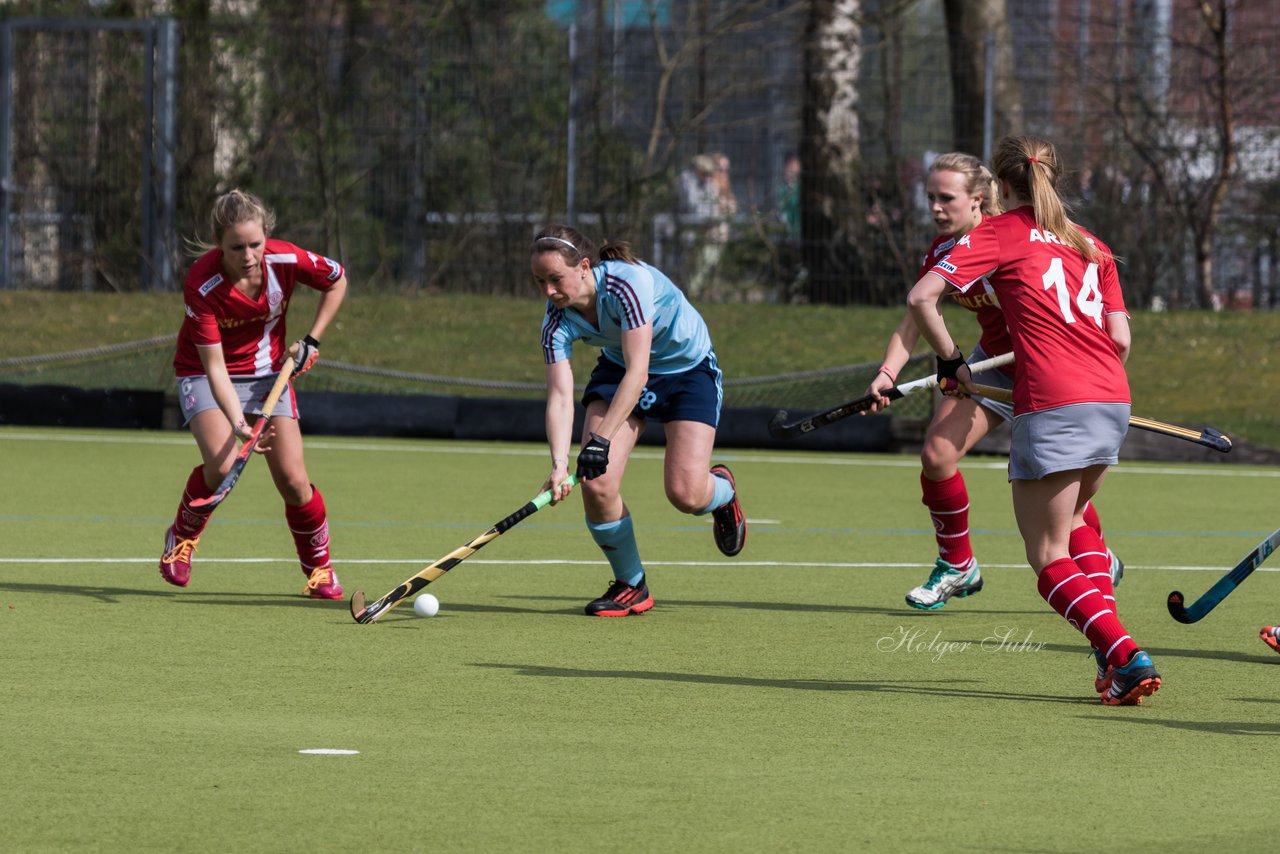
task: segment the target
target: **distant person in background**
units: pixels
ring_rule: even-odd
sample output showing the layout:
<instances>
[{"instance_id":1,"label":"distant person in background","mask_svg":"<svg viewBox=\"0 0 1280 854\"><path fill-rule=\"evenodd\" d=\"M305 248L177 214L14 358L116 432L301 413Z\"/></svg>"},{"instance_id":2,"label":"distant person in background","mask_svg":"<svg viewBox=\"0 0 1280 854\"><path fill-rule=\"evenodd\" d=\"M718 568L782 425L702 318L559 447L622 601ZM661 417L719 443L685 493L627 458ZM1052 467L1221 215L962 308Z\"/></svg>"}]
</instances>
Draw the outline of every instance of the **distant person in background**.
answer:
<instances>
[{"instance_id":1,"label":"distant person in background","mask_svg":"<svg viewBox=\"0 0 1280 854\"><path fill-rule=\"evenodd\" d=\"M541 488L554 490L553 503L568 496L569 456L574 418L574 378L570 363L574 343L580 340L602 350L581 399L586 411L576 469L580 477L588 530L610 564L615 578L602 596L585 605L588 616L615 617L642 613L653 607L630 513L619 492L628 459L649 418L664 424L666 436L664 483L668 499L679 511L698 516L712 514L714 543L725 556L736 556L745 544L747 526L729 467L710 464L722 401L722 379L705 321L665 274L637 259L626 242L607 242L598 249L585 235L565 225L551 225L537 234L530 251L532 278L548 301L541 334L547 386L546 428L553 466Z\"/></svg>"},{"instance_id":2,"label":"distant person in background","mask_svg":"<svg viewBox=\"0 0 1280 854\"><path fill-rule=\"evenodd\" d=\"M971 545L969 526L969 497L959 463L977 443L1013 417L1013 404L980 396L944 397L933 413L922 447L922 503L930 510L939 556L926 582L906 593L906 603L916 609L935 610L944 607L952 597L964 598L982 590L984 582ZM937 235L924 258L918 277L922 277L954 248L957 242L988 218L1001 212L995 178L976 156L954 151L936 157L926 175L926 194ZM990 285L984 282L964 294L952 293L953 300L976 315L982 334L969 359L972 363L1011 352L1012 344L1000 303ZM919 331L909 311L889 340L882 365L865 392L879 397L871 412L881 411L891 402L880 395L894 386L920 338ZM1013 389L1015 368L1011 365L976 375L973 382L1002 389ZM1109 571L1115 585L1123 575L1123 564L1108 549ZM1084 521L1102 537L1100 521L1091 503L1085 508Z\"/></svg>"},{"instance_id":3,"label":"distant person in background","mask_svg":"<svg viewBox=\"0 0 1280 854\"><path fill-rule=\"evenodd\" d=\"M729 220L738 212L738 204L730 183L730 159L720 151L694 157L694 171L702 180L701 193L696 198L698 206L694 211L701 220L700 240L693 270L687 288L689 295L696 297L708 291L714 292L721 261L730 236Z\"/></svg>"},{"instance_id":4,"label":"distant person in background","mask_svg":"<svg viewBox=\"0 0 1280 854\"><path fill-rule=\"evenodd\" d=\"M785 227L786 240L798 243L801 237L800 204L800 193L801 161L798 153L791 151L786 154L783 167L783 179L776 189L775 198L776 211L779 219Z\"/></svg>"},{"instance_id":5,"label":"distant person in background","mask_svg":"<svg viewBox=\"0 0 1280 854\"><path fill-rule=\"evenodd\" d=\"M1103 705L1136 705L1161 687L1161 678L1148 654L1137 645L1116 614L1107 557L1100 536L1082 517L1111 465L1115 464L1128 427L1131 405L1124 363L1130 349L1130 330L1114 260L1109 248L1071 221L1057 187L1061 166L1056 147L1040 137L1013 136L1002 139L995 150L994 169L1008 211L973 228L920 278L908 296L908 307L917 327L936 353L939 388L950 397L974 394L971 373L939 309L940 298L952 287L963 296L992 291L999 299L1015 354L1014 409L1009 467L1015 515L1040 596L1074 628L1086 636L1099 662L1108 664Z\"/></svg>"},{"instance_id":6,"label":"distant person in background","mask_svg":"<svg viewBox=\"0 0 1280 854\"><path fill-rule=\"evenodd\" d=\"M337 262L270 236L276 217L254 195L235 189L217 198L212 208L210 230L214 243L191 266L184 284L185 318L179 334L174 362L181 410L203 458L189 475L172 525L167 529L159 573L168 583L185 588L190 580L193 553L212 512L191 507L192 500L210 497L230 469L237 452L237 440L249 440L265 399L285 358L294 360L297 376L314 366L321 339L339 309L348 287L343 266ZM305 466L296 402L291 385L281 397L259 445L284 504L284 512L307 583L302 593L318 599L341 599L343 590L331 567L326 509L321 493L311 482ZM321 292L316 314L306 335L288 346L284 319L296 284L300 284Z\"/></svg>"}]
</instances>

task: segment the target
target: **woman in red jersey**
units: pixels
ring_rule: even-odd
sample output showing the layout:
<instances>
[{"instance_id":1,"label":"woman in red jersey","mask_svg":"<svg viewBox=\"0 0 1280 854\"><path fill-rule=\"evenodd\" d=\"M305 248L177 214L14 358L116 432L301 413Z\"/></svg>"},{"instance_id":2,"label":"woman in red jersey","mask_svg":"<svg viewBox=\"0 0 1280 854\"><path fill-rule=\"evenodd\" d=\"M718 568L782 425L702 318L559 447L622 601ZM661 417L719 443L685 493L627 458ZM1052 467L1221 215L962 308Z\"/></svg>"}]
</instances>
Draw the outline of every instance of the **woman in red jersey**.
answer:
<instances>
[{"instance_id":1,"label":"woman in red jersey","mask_svg":"<svg viewBox=\"0 0 1280 854\"><path fill-rule=\"evenodd\" d=\"M909 312L937 355L939 384L946 395L972 394L971 374L939 311L939 301L949 288L968 294L985 278L999 299L1016 357L1013 430L1009 468L1015 514L1042 597L1089 640L1096 654L1111 667L1101 701L1108 705L1134 705L1160 688L1161 679L1149 656L1138 647L1117 617L1109 573L1097 571L1107 557L1098 535L1083 521L1084 509L1117 457L1128 427L1130 396L1123 363L1129 351L1130 332L1114 260L1106 246L1072 222L1056 188L1061 166L1054 145L1032 136L1002 138L993 163L1008 210L970 231L916 283L908 297Z\"/></svg>"},{"instance_id":2,"label":"woman in red jersey","mask_svg":"<svg viewBox=\"0 0 1280 854\"><path fill-rule=\"evenodd\" d=\"M173 524L166 533L159 574L169 583L185 587L190 580L191 556L213 509L191 507L192 501L210 496L228 472L237 453L237 439L248 440L284 358L295 360L295 376L308 370L318 358L319 343L345 296L347 282L342 264L270 236L276 218L254 195L236 189L217 198L210 214L214 244L192 264L184 284L185 318L179 334L174 362L181 410L204 460L189 475ZM291 385L280 398L260 445L285 507L285 515L307 583L303 592L313 598L339 599L343 592L330 564L329 535L324 500L306 473L296 402ZM321 292L316 314L306 335L287 347L285 317L295 286L300 284Z\"/></svg>"},{"instance_id":3,"label":"woman in red jersey","mask_svg":"<svg viewBox=\"0 0 1280 854\"><path fill-rule=\"evenodd\" d=\"M958 464L979 441L1013 417L1013 406L1008 402L979 396L970 398L946 397L935 410L926 432L921 455L922 502L930 512L939 554L927 580L906 594L906 604L925 611L943 608L952 597L964 598L982 590L984 583L969 537L969 494ZM995 178L976 156L959 152L941 154L931 163L925 184L929 206L938 234L925 256L918 276L922 276L970 231L1001 210ZM996 293L985 282L975 284L966 294L952 293L955 302L974 313L981 330L980 342L969 356L970 363L1009 353L1013 348ZM921 336L909 312L889 339L882 365L865 392L879 396L893 386ZM981 372L973 381L986 386L1013 389L1013 365ZM1123 571L1123 564L1107 549L1112 584L1118 584ZM1084 521L1102 536L1098 515L1091 504L1085 507ZM880 411L891 402L881 397L870 411Z\"/></svg>"}]
</instances>

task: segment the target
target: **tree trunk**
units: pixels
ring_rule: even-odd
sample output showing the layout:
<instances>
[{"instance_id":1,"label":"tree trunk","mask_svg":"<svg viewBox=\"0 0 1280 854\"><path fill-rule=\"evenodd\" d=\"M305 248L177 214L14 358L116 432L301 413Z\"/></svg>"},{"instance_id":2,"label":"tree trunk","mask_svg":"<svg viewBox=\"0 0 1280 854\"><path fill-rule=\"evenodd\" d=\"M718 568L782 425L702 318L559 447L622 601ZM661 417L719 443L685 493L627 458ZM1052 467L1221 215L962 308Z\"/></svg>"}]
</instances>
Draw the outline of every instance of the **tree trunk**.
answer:
<instances>
[{"instance_id":1,"label":"tree trunk","mask_svg":"<svg viewBox=\"0 0 1280 854\"><path fill-rule=\"evenodd\" d=\"M178 102L177 216L180 223L196 223L195 236L206 240L213 239L206 233L208 209L218 185L215 169L216 141L215 124L219 100L216 89L209 0L176 0L172 11L182 26L182 43L179 55ZM182 288L181 279L173 283L161 283L162 287Z\"/></svg>"},{"instance_id":2,"label":"tree trunk","mask_svg":"<svg viewBox=\"0 0 1280 854\"><path fill-rule=\"evenodd\" d=\"M994 117L993 140L1006 132L1020 132L1023 123L1006 0L944 0L952 83L954 143L957 150L985 157L984 146L987 45L987 33L994 34Z\"/></svg>"},{"instance_id":3,"label":"tree trunk","mask_svg":"<svg viewBox=\"0 0 1280 854\"><path fill-rule=\"evenodd\" d=\"M811 0L805 34L804 67L805 93L802 122L801 229L810 301L847 303L854 291L857 253L855 242L863 217L858 117L858 73L861 56L860 0Z\"/></svg>"}]
</instances>

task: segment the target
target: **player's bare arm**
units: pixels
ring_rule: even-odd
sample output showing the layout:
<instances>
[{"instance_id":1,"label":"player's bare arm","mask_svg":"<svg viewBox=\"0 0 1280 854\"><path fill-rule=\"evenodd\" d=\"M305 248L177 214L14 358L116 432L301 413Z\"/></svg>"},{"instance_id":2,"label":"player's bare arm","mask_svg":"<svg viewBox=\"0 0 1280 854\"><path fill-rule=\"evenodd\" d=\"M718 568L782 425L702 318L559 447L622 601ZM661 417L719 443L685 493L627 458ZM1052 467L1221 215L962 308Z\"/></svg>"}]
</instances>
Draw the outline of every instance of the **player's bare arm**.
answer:
<instances>
[{"instance_id":1,"label":"player's bare arm","mask_svg":"<svg viewBox=\"0 0 1280 854\"><path fill-rule=\"evenodd\" d=\"M565 483L568 475L569 451L572 439L574 408L574 381L571 364L566 358L546 366L547 403L545 423L552 463L552 469L541 487L542 491L552 490L552 503L557 503L567 497L572 490L572 485Z\"/></svg>"}]
</instances>

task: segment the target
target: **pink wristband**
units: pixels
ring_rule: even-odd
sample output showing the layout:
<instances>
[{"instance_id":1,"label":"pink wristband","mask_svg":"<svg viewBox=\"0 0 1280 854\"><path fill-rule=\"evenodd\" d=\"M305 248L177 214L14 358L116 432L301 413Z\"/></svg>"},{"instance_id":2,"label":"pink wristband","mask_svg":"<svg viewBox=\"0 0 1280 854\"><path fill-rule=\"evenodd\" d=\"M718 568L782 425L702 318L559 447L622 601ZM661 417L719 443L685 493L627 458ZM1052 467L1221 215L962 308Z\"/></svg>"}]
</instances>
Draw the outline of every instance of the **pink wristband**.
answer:
<instances>
[{"instance_id":1,"label":"pink wristband","mask_svg":"<svg viewBox=\"0 0 1280 854\"><path fill-rule=\"evenodd\" d=\"M896 374L895 374L887 368L887 366L882 364L878 369L878 373L883 373L889 377L892 382L896 383Z\"/></svg>"}]
</instances>

